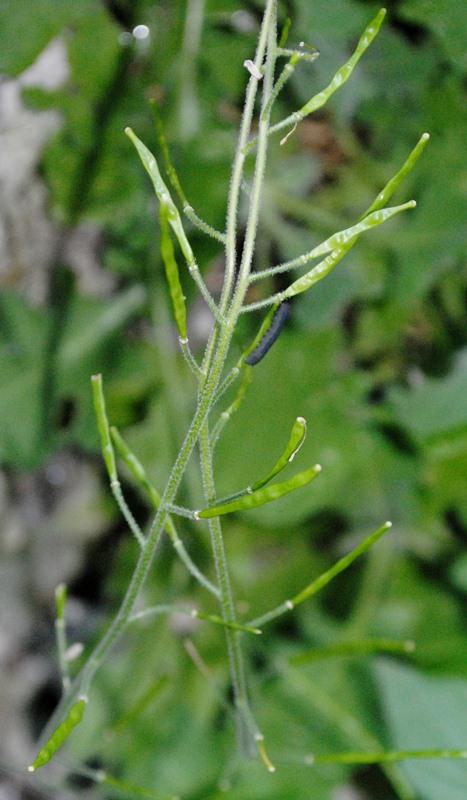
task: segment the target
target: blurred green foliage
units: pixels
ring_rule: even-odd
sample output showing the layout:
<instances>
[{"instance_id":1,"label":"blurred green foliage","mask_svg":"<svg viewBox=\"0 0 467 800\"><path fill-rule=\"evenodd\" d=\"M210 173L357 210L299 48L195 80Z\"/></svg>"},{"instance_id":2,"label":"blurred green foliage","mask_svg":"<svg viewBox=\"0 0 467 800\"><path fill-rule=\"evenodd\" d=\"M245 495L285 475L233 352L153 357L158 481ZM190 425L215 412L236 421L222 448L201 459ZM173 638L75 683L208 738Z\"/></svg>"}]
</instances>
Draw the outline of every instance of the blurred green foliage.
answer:
<instances>
[{"instance_id":1,"label":"blurred green foliage","mask_svg":"<svg viewBox=\"0 0 467 800\"><path fill-rule=\"evenodd\" d=\"M198 798L329 800L338 786L352 778L379 798L461 799L467 776L465 764L427 764L356 771L344 766L308 767L302 762L305 753L381 747L465 747L467 743L466 541L467 535L467 274L465 266L465 40L467 13L460 3L401 0L391 5L383 30L346 86L317 117L303 122L283 147L272 140L257 257L258 269L289 259L355 221L427 129L433 138L395 201L416 197L418 209L365 236L331 276L293 306L293 323L257 369L246 400L225 431L217 452L219 496L233 492L267 471L285 445L292 421L300 414L308 419L309 435L299 457L303 464L322 462L323 473L308 490L237 518L229 525L227 544L236 594L246 618L274 606L304 586L370 530L389 518L396 524L384 543L310 602L247 645L254 701L278 772L271 777L260 764L239 764L234 754L233 729L215 693L228 691L223 638L213 626L181 627L161 619L142 625L98 680L83 726L72 739L77 757L96 759L121 778L150 788L158 798L174 792L187 800ZM182 187L196 211L217 228L223 229L230 167L246 78L242 62L253 54L261 3L206 0L199 50L192 53L184 40L185 15L199 11L202 3L152 1L34 0L32 24L30 5L4 0L0 13L0 71L12 78L28 67L54 36L65 37L71 73L67 85L54 92L26 89L23 100L37 110L60 109L64 123L45 151L42 168L50 193L52 212L65 229L89 220L103 227L102 263L115 277L118 289L103 301L79 293L66 264L52 264L49 306L33 309L13 290L0 295L0 458L12 470L40 469L54 450L73 444L91 455L99 450L89 385L90 373L104 372L110 421L120 425L157 486L164 483L191 413L190 380L177 353L168 317L155 202L147 179L122 129L129 124L152 149L157 141L148 98L157 97ZM280 100L277 115L290 113L326 84L345 59L377 5L363 0L288 0L281 15L292 19L291 40L309 42L321 51L318 61L297 71ZM385 660L349 657L291 669L287 659L301 650L369 636L414 639L419 648L404 667ZM162 552L147 591L155 602L196 601L198 590L167 546ZM221 248L193 228L189 238L207 281L217 282ZM132 542L121 545L113 573L104 575L109 601L123 593L135 556ZM211 570L207 542L187 524L187 542L203 569ZM192 635L211 673L210 682L195 669L182 644ZM137 24L148 25L152 38L123 45L119 37ZM185 501L198 508L201 495L197 475L189 473ZM194 326L200 313L191 282L182 274ZM238 334L238 354L256 329L244 319ZM251 300L262 297L259 283Z\"/></svg>"}]
</instances>

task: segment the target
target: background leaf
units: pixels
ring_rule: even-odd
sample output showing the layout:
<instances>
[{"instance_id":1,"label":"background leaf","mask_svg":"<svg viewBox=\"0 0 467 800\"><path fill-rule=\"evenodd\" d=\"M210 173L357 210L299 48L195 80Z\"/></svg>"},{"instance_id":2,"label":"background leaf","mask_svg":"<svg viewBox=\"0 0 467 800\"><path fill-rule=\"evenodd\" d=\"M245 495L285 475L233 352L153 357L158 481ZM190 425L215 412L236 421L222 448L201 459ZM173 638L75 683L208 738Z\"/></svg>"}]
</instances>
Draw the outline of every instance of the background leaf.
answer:
<instances>
[{"instance_id":1,"label":"background leaf","mask_svg":"<svg viewBox=\"0 0 467 800\"><path fill-rule=\"evenodd\" d=\"M391 663L379 663L376 672L382 695L383 707L391 735L391 746L395 749L464 748L466 739L465 704L467 700L467 682L459 678L425 676L421 673ZM464 794L467 776L467 765L461 761L427 762L418 763L411 761L404 764L404 770L424 800L461 800Z\"/></svg>"}]
</instances>

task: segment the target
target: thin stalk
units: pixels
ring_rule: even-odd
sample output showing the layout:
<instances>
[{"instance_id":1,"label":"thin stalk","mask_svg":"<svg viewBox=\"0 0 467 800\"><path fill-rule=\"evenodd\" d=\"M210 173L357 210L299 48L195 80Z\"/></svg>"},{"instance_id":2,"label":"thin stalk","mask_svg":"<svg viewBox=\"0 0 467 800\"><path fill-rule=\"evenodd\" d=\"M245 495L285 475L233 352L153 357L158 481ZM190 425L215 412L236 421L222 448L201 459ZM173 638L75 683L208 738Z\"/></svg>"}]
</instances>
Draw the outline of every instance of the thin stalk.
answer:
<instances>
[{"instance_id":1,"label":"thin stalk","mask_svg":"<svg viewBox=\"0 0 467 800\"><path fill-rule=\"evenodd\" d=\"M106 632L95 647L78 677L74 682L69 694L59 704L44 730L41 740L46 740L72 705L78 693L87 695L93 679L110 649L116 642L128 624L137 599L151 567L166 522L167 508L173 501L191 454L199 437L203 425L210 410L211 402L217 387L230 339L225 333L219 343L219 348L198 407L176 460L165 490L161 498L161 503L141 551L127 590L117 613Z\"/></svg>"},{"instance_id":2,"label":"thin stalk","mask_svg":"<svg viewBox=\"0 0 467 800\"><path fill-rule=\"evenodd\" d=\"M235 273L236 251L236 229L239 197L245 157L243 147L250 130L253 110L253 103L257 88L257 80L253 75L250 79L238 146L233 169L226 227L226 272L220 306L222 317L230 304L225 326L220 333L218 346L206 384L206 389L223 363L247 288L259 218L260 197L263 186L268 140L269 116L267 108L267 99L272 90L276 47L275 0L269 0L265 13L255 60L255 65L260 69L267 46L267 58L263 90L262 111L255 169L246 234L239 274L232 301L230 301ZM263 738L251 720L239 631L226 628L226 634L235 704L238 712L238 737L240 750L248 757L258 753L258 741ZM235 613L222 534L222 528L218 518L212 518L209 525L221 599L220 604L223 619L231 623L235 621ZM215 500L212 457L208 425L203 425L200 440L201 465L207 503ZM214 330L213 338L218 334Z\"/></svg>"},{"instance_id":3,"label":"thin stalk","mask_svg":"<svg viewBox=\"0 0 467 800\"><path fill-rule=\"evenodd\" d=\"M226 236L226 270L224 284L220 304L220 313L224 314L230 302L236 270L236 245L237 221L240 193L246 156L244 152L250 133L255 99L259 80L252 75L249 81L244 109L234 162L231 180L227 213ZM268 0L264 16L254 63L259 70L262 65L266 48L268 34L276 7L276 0Z\"/></svg>"},{"instance_id":4,"label":"thin stalk","mask_svg":"<svg viewBox=\"0 0 467 800\"><path fill-rule=\"evenodd\" d=\"M350 752L338 753L327 755L315 755L311 754L304 757L302 762L308 765L337 763L354 765L359 764L376 764L393 763L408 760L431 759L467 759L467 749L456 750L454 749L432 749L430 750L414 750L392 751L364 752Z\"/></svg>"},{"instance_id":5,"label":"thin stalk","mask_svg":"<svg viewBox=\"0 0 467 800\"><path fill-rule=\"evenodd\" d=\"M116 428L113 425L110 429L111 437L121 457L135 479L142 488L147 492L152 503L155 512L159 508L161 499L159 494L149 479L142 465L128 446ZM218 590L200 571L194 563L186 550L174 524L172 518L168 515L166 519L165 529L171 540L176 552L194 578L205 588L217 597L219 596Z\"/></svg>"},{"instance_id":6,"label":"thin stalk","mask_svg":"<svg viewBox=\"0 0 467 800\"><path fill-rule=\"evenodd\" d=\"M245 721L245 710L249 708L245 673L239 632L227 626L225 632L228 650L232 684L234 693L234 702L238 713L237 722L237 732L239 749L246 757L253 757L257 751L257 746ZM219 518L209 519L209 528L220 596L220 605L222 618L228 626L236 623L236 617L221 526ZM213 502L215 498L215 491L212 455L209 438L209 430L206 423L202 429L200 439L200 459L206 498L209 502Z\"/></svg>"}]
</instances>

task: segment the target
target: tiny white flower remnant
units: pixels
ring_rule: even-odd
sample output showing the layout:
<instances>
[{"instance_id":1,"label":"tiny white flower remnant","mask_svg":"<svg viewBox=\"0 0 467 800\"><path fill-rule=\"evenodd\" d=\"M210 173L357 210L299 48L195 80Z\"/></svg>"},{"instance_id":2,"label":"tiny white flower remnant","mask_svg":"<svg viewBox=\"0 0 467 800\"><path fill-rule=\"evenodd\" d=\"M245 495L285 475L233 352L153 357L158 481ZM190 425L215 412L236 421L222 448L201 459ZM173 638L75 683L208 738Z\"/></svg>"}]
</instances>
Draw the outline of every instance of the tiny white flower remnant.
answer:
<instances>
[{"instance_id":1,"label":"tiny white flower remnant","mask_svg":"<svg viewBox=\"0 0 467 800\"><path fill-rule=\"evenodd\" d=\"M261 80L263 76L262 74L252 60L248 59L246 60L245 60L243 65L247 68L251 75L259 80Z\"/></svg>"}]
</instances>

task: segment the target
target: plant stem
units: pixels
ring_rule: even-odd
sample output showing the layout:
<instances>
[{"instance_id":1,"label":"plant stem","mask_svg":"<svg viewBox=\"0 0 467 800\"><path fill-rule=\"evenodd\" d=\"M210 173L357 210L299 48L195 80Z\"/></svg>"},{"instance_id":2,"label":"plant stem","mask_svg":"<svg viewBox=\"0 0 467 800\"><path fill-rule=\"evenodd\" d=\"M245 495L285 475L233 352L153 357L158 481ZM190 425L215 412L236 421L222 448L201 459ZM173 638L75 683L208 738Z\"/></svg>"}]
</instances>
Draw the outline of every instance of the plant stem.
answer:
<instances>
[{"instance_id":1,"label":"plant stem","mask_svg":"<svg viewBox=\"0 0 467 800\"><path fill-rule=\"evenodd\" d=\"M202 369L206 377L200 381L197 408L161 498L161 503L142 548L129 585L120 607L112 623L94 649L68 696L59 706L46 729L52 729L78 692L87 694L92 681L108 652L128 624L137 599L152 565L166 521L168 507L174 502L177 491L196 443L200 438L202 471L208 500L214 500L213 467L207 420L214 403L232 337L248 285L258 221L268 142L269 120L268 99L272 91L276 50L276 0L268 0L263 19L255 60L258 69L262 67L266 48L267 54L254 176L245 241L238 278L235 285L237 221L240 191L245 159L244 149L250 132L258 80L252 76L248 84L245 106L233 168L227 215L226 234L226 271L220 306L222 323L216 318L207 347ZM260 735L253 722L249 711L241 645L240 631L226 628L232 682L239 722L239 738L243 754L255 755L259 749L255 740ZM220 522L215 519L210 522L213 553L219 582L220 606L223 619L231 624L236 621Z\"/></svg>"},{"instance_id":2,"label":"plant stem","mask_svg":"<svg viewBox=\"0 0 467 800\"><path fill-rule=\"evenodd\" d=\"M225 313L230 301L236 272L236 247L237 221L240 191L246 156L244 151L250 134L254 105L259 80L252 76L248 85L245 104L232 172L227 213L226 238L226 271L220 306L221 314ZM275 18L276 0L268 0L264 15L254 63L259 70L262 65L266 48L268 33Z\"/></svg>"},{"instance_id":3,"label":"plant stem","mask_svg":"<svg viewBox=\"0 0 467 800\"><path fill-rule=\"evenodd\" d=\"M248 701L246 681L240 637L240 632L226 626L225 631L228 650L232 685L234 694L234 700L237 711L237 734L239 750L246 757L251 757L257 754L257 745L246 722L244 714L248 706ZM222 618L228 623L235 623L236 618L220 519L216 517L209 520L209 526L212 548L220 594L220 603ZM201 431L200 442L200 451L201 463L206 499L211 503L215 498L212 454L208 427L206 423Z\"/></svg>"}]
</instances>

